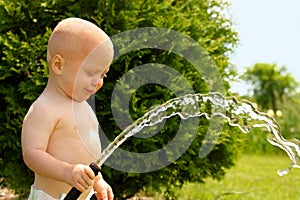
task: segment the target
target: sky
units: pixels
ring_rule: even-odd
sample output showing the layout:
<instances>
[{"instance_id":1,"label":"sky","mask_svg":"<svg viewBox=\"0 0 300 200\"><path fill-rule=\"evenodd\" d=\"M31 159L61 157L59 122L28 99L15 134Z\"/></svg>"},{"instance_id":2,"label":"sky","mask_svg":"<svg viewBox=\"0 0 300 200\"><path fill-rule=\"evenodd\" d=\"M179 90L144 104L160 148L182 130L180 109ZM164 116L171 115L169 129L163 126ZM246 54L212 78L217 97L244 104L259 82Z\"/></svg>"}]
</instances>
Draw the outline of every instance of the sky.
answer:
<instances>
[{"instance_id":1,"label":"sky","mask_svg":"<svg viewBox=\"0 0 300 200\"><path fill-rule=\"evenodd\" d=\"M240 41L239 45L235 52L231 57L231 62L236 65L239 73L240 74L244 72L246 67L252 66L256 63L261 62L285 66L295 79L300 83L300 0L228 0L231 4L230 11L234 25L233 28L238 32ZM236 92L242 95L251 87L242 82L239 82L232 85L231 91Z\"/></svg>"}]
</instances>

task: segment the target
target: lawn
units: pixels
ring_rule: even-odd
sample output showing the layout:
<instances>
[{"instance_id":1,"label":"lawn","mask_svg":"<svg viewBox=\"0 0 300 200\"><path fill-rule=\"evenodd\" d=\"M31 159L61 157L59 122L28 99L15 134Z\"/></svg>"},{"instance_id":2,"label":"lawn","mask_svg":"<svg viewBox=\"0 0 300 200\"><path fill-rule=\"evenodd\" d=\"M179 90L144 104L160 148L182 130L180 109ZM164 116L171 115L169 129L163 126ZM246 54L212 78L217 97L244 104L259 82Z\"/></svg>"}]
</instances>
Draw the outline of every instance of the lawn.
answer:
<instances>
[{"instance_id":1,"label":"lawn","mask_svg":"<svg viewBox=\"0 0 300 200\"><path fill-rule=\"evenodd\" d=\"M212 200L216 199L225 200L233 200L237 199L246 200L284 200L282 199L295 200L300 199L300 189L298 189L298 185L300 182L300 169L294 169L288 174L281 177L277 175L277 170L286 168L290 163L289 159L285 156L253 155L243 155L238 161L235 167L229 170L224 179L219 182L215 180L209 179L206 180L206 184L186 184L180 192L180 200Z\"/></svg>"},{"instance_id":2,"label":"lawn","mask_svg":"<svg viewBox=\"0 0 300 200\"><path fill-rule=\"evenodd\" d=\"M282 155L278 156L272 155L243 155L237 162L235 167L231 168L227 173L223 181L219 181L207 179L205 184L187 184L178 192L179 196L179 200L255 200L296 200L300 199L300 189L298 189L298 185L300 182L300 169L294 169L288 174L281 177L277 175L277 170L286 168L290 163L288 157ZM163 198L159 195L155 197L144 198L138 197L131 199L159 200ZM5 196L0 195L0 199ZM11 198L3 198L7 200Z\"/></svg>"}]
</instances>

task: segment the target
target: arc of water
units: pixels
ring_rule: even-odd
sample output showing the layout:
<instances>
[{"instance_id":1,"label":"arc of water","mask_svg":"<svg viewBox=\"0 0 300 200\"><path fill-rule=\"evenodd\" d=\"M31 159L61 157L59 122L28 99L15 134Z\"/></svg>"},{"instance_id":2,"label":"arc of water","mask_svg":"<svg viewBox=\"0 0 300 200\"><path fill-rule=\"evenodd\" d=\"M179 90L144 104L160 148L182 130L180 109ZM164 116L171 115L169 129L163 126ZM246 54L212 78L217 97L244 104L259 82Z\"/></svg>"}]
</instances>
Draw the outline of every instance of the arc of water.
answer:
<instances>
[{"instance_id":1,"label":"arc of water","mask_svg":"<svg viewBox=\"0 0 300 200\"><path fill-rule=\"evenodd\" d=\"M299 162L300 150L299 145L292 141L287 140L282 136L281 129L277 121L266 113L260 112L253 106L251 102L244 100L240 102L234 97L229 97L225 98L221 94L216 92L217 93L201 94L190 94L172 99L148 112L142 117L137 120L131 125L129 126L118 136L115 139L103 152L101 156L96 162L101 166L113 152L117 148L128 138L141 131L145 127L152 126L161 122L166 119L177 115L184 119L195 117L205 116L209 121L212 117L219 116L226 119L231 126L237 126L242 132L247 133L254 128L266 128L271 134L267 139L272 145L277 146L284 150L292 161L293 163L291 167L296 168L300 168ZM225 109L227 112L213 112L220 108ZM211 108L211 112L206 112L209 108Z\"/></svg>"}]
</instances>

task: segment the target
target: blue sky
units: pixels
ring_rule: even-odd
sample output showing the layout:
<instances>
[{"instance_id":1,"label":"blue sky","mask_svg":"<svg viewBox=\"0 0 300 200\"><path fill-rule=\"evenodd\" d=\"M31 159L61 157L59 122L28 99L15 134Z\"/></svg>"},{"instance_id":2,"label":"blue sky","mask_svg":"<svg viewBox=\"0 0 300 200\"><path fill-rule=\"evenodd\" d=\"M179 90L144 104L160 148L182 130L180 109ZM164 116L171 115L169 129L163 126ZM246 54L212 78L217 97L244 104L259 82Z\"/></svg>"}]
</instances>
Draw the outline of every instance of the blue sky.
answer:
<instances>
[{"instance_id":1,"label":"blue sky","mask_svg":"<svg viewBox=\"0 0 300 200\"><path fill-rule=\"evenodd\" d=\"M300 82L300 0L228 0L231 4L231 13L235 29L239 33L240 43L231 59L232 63L236 64L239 73L242 73L247 66L251 66L258 62L274 63L280 66L286 66L288 70L297 81ZM240 94L245 94L248 87L242 83L233 84L232 91L237 92Z\"/></svg>"}]
</instances>

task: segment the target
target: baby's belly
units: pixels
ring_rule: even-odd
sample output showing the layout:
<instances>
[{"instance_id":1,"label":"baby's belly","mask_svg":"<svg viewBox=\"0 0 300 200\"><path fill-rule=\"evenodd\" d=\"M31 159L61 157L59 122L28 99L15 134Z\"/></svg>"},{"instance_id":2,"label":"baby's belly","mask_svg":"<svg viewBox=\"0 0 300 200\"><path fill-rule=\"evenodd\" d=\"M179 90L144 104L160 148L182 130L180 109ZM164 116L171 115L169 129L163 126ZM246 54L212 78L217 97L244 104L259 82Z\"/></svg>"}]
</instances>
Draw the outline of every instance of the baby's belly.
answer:
<instances>
[{"instance_id":1,"label":"baby's belly","mask_svg":"<svg viewBox=\"0 0 300 200\"><path fill-rule=\"evenodd\" d=\"M80 140L76 139L72 139L68 138L68 140L64 140L62 139L58 141L56 139L55 142L49 142L48 150L47 150L49 154L58 159L62 161L64 161L70 164L84 164L88 165L89 164L95 160L94 156L92 156Z\"/></svg>"},{"instance_id":2,"label":"baby's belly","mask_svg":"<svg viewBox=\"0 0 300 200\"><path fill-rule=\"evenodd\" d=\"M101 146L99 137L97 129L94 130L90 128L83 129L77 128L73 125L68 125L70 126L61 129L54 132L49 139L47 152L56 158L71 164L88 164L98 159L101 153Z\"/></svg>"}]
</instances>

